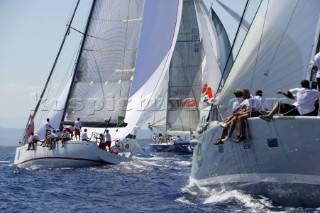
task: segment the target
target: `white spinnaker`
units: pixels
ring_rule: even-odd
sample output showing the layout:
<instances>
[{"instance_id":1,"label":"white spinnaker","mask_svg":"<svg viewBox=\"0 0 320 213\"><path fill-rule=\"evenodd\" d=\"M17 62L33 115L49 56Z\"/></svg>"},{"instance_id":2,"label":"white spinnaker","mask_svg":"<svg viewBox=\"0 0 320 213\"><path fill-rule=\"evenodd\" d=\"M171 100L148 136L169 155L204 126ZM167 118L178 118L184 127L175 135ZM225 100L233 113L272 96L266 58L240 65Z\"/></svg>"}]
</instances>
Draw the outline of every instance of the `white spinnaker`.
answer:
<instances>
[{"instance_id":1,"label":"white spinnaker","mask_svg":"<svg viewBox=\"0 0 320 213\"><path fill-rule=\"evenodd\" d=\"M166 91L167 91L168 71L170 63L176 42L180 24L182 10L183 0L177 0L177 11L176 16L171 20L175 23L173 29L167 29L168 31L172 36L172 40L168 47L168 51L167 53L153 74L148 80L130 99L128 106L125 121L128 125L124 128L119 128L117 132L114 130L110 133L121 140L125 138L129 133L132 133L138 128L145 123L158 107L162 105ZM163 11L156 11L157 14L162 15L167 14ZM157 34L152 32L152 35L160 35L164 32ZM155 26L154 30L158 29Z\"/></svg>"},{"instance_id":2,"label":"white spinnaker","mask_svg":"<svg viewBox=\"0 0 320 213\"><path fill-rule=\"evenodd\" d=\"M55 128L55 129L59 129L62 118L65 105L68 94L70 87L72 79L71 77L60 95L57 99L53 99L54 103L46 116L46 118L49 118L51 126ZM44 119L39 126L35 131L35 132L40 138L44 138L45 136L45 129L46 119Z\"/></svg>"},{"instance_id":3,"label":"white spinnaker","mask_svg":"<svg viewBox=\"0 0 320 213\"><path fill-rule=\"evenodd\" d=\"M317 25L319 15L320 1L316 0L301 1L297 0L284 0L280 1L274 0L264 0L261 4L258 12L245 39L228 78L221 93L220 102L226 106L231 107L230 101L233 96L232 92L237 88L248 88L253 92L258 89L262 89L265 97L275 97L275 91L279 89L286 90L292 88L299 87L301 80L305 78L305 74L308 70L310 55L312 51Z\"/></svg>"}]
</instances>

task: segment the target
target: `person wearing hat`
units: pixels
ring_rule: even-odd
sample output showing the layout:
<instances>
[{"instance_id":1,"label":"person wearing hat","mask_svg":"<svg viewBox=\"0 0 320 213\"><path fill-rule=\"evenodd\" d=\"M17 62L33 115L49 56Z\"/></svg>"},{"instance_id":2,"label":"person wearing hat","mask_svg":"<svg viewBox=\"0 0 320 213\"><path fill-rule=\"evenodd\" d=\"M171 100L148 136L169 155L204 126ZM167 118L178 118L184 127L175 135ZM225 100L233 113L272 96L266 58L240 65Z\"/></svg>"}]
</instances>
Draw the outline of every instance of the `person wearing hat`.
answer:
<instances>
[{"instance_id":1,"label":"person wearing hat","mask_svg":"<svg viewBox=\"0 0 320 213\"><path fill-rule=\"evenodd\" d=\"M237 117L233 115L230 117L228 117L224 119L224 123L222 123L220 124L223 129L221 135L216 142L215 145L223 144L223 141L227 140L229 131L229 135L232 135L236 125ZM234 102L233 103L232 108L233 114L235 113L238 107L243 101L242 94L242 90L238 88L234 92L234 94L236 98Z\"/></svg>"}]
</instances>

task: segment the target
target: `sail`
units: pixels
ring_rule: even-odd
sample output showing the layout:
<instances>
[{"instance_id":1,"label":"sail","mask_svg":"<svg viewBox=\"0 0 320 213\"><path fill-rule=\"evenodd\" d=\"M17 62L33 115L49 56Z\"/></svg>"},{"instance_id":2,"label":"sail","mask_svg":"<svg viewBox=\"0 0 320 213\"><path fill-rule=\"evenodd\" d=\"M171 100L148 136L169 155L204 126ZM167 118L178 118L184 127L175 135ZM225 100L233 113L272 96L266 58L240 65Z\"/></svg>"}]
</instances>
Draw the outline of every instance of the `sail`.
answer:
<instances>
[{"instance_id":1,"label":"sail","mask_svg":"<svg viewBox=\"0 0 320 213\"><path fill-rule=\"evenodd\" d=\"M50 120L50 124L53 128L58 129L59 129L61 120L63 115L63 112L67 97L68 93L70 89L71 81L72 83L72 78L70 78L62 92L58 98L54 99L52 99L53 102L51 107L47 115L46 115ZM37 135L41 138L45 138L45 130L46 119L44 119L39 126L35 131Z\"/></svg>"},{"instance_id":2,"label":"sail","mask_svg":"<svg viewBox=\"0 0 320 213\"><path fill-rule=\"evenodd\" d=\"M212 8L210 10L212 20L214 24L217 34L217 38L219 46L220 54L220 58L218 59L219 63L220 70L222 73L225 69L224 79L223 80L225 81L230 71L233 64L233 57L232 53L228 62L229 53L231 52L231 47L229 38L223 24L222 23L220 19Z\"/></svg>"},{"instance_id":3,"label":"sail","mask_svg":"<svg viewBox=\"0 0 320 213\"><path fill-rule=\"evenodd\" d=\"M310 56L312 52L317 25L319 18L320 1L316 0L301 1L295 0L283 0L281 1L271 0L269 1L263 1L260 6L259 10L245 39L228 78L221 93L221 97L220 102L226 106L231 107L229 100L233 97L232 91L238 88L249 88L252 92L258 89L262 89L265 97L275 97L275 93L277 89L286 90L292 88L299 87L301 79L304 79L309 68Z\"/></svg>"},{"instance_id":4,"label":"sail","mask_svg":"<svg viewBox=\"0 0 320 213\"><path fill-rule=\"evenodd\" d=\"M130 97L125 120L128 124L125 128L121 128L116 131L111 130L111 134L117 138L122 139L128 135L129 133L134 134L136 129L143 125L153 113L159 112L165 97L167 91L168 79L168 71L173 52L176 42L180 23L182 8L182 0L173 0L169 3L166 1L156 1L157 10L149 11L153 8L146 3L145 10L145 15L151 12L154 15L143 23L142 28L141 40L145 41L139 45L146 46L141 48L138 57L141 55L148 55L148 62L160 60L156 68L154 70L151 63L145 63L145 60L138 60L137 65L137 69L141 69L145 71L145 75L149 75L152 74L144 84ZM157 45L162 46L163 52L159 51L154 51L154 46L144 44L144 42L151 43L157 42ZM139 75L133 77L141 79ZM145 38L146 35L149 38Z\"/></svg>"},{"instance_id":5,"label":"sail","mask_svg":"<svg viewBox=\"0 0 320 213\"><path fill-rule=\"evenodd\" d=\"M168 130L173 131L180 130L185 131L194 130L196 127L199 120L199 116L198 105L201 93L201 71L200 69L202 54L198 23L197 22L197 16L194 1L184 0L183 5L181 21L179 32L169 69L169 76L167 116L167 126Z\"/></svg>"},{"instance_id":6,"label":"sail","mask_svg":"<svg viewBox=\"0 0 320 213\"><path fill-rule=\"evenodd\" d=\"M202 50L201 73L202 77L201 82L202 86L201 95L201 100L199 104L200 114L200 121L198 124L202 125L207 119L210 109L210 103L215 97L215 92L217 91L222 72L219 65L221 57L225 59L225 56L221 54L224 47L221 43L219 39L218 29L214 24L210 17L210 15L203 2L198 0L196 2L196 10L198 17L198 24L200 28L200 37L202 46Z\"/></svg>"},{"instance_id":7,"label":"sail","mask_svg":"<svg viewBox=\"0 0 320 213\"><path fill-rule=\"evenodd\" d=\"M135 71L135 64L142 22L144 0L95 0L92 9L86 31L80 55L75 72L75 76L72 83L64 119L67 122L72 122L80 117L83 124L91 122L96 123L116 123L125 116L133 75Z\"/></svg>"}]
</instances>

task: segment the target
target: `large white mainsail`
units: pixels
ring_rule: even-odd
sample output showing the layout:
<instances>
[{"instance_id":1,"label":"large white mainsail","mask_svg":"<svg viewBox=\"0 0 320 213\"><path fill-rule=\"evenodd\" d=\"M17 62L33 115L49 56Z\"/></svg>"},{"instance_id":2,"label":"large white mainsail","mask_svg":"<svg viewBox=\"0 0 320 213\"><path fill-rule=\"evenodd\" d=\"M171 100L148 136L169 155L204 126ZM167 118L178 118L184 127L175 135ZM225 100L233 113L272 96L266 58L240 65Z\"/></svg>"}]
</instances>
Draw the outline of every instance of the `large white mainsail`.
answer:
<instances>
[{"instance_id":1,"label":"large white mainsail","mask_svg":"<svg viewBox=\"0 0 320 213\"><path fill-rule=\"evenodd\" d=\"M227 80L221 93L220 102L229 107L229 101L233 96L232 92L237 88L248 88L252 91L262 89L265 97L274 97L276 89L288 89L298 87L300 81L305 78L307 71L308 73L310 55L314 44L314 37L319 16L319 1L315 0L306 1L290 0L285 0L281 1L263 1L243 44L239 53L235 61L231 72Z\"/></svg>"},{"instance_id":2,"label":"large white mainsail","mask_svg":"<svg viewBox=\"0 0 320 213\"><path fill-rule=\"evenodd\" d=\"M186 131L195 130L199 119L199 115L198 104L200 100L201 90L201 71L200 69L202 54L199 31L199 27L197 21L197 16L195 8L194 1L184 0L183 5L181 22L177 41L170 64L169 73L169 79L167 108L167 127L169 131Z\"/></svg>"},{"instance_id":3,"label":"large white mainsail","mask_svg":"<svg viewBox=\"0 0 320 213\"><path fill-rule=\"evenodd\" d=\"M90 125L91 121L93 126L100 123L105 124L107 120L109 124L117 124L119 118L123 118L125 115L133 75L135 71L135 64L141 30L144 0L96 0L94 3L80 55L75 72L75 76L72 83L64 120L67 122L74 122L77 118L81 118L83 124Z\"/></svg>"},{"instance_id":4,"label":"large white mainsail","mask_svg":"<svg viewBox=\"0 0 320 213\"><path fill-rule=\"evenodd\" d=\"M221 72L219 68L218 59L220 53L216 30L211 20L208 12L203 2L198 0L192 1L183 1L181 21L178 37L172 58L169 58L170 62L170 66L168 69L168 85L162 87L162 92L160 97L166 97L165 105L166 114L159 118L162 122L166 119L165 131L192 131L196 130L200 117L200 111L206 108L208 104L202 105L201 95L204 85L210 89L212 96L212 91L216 91L221 77ZM202 115L206 118L208 110Z\"/></svg>"}]
</instances>

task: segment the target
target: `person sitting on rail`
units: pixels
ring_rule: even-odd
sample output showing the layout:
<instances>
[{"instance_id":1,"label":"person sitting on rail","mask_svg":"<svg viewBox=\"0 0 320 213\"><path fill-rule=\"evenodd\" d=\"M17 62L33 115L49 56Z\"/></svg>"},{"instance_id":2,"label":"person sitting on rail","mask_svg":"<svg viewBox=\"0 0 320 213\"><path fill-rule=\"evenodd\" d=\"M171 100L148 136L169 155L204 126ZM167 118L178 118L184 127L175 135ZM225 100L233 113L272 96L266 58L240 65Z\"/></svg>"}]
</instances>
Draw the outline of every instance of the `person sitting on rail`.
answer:
<instances>
[{"instance_id":1,"label":"person sitting on rail","mask_svg":"<svg viewBox=\"0 0 320 213\"><path fill-rule=\"evenodd\" d=\"M38 142L39 140L40 142L40 139L38 135L36 134L33 133L35 132L31 132L31 134L28 140L28 146L27 150L35 150L35 146L34 144ZM32 145L32 149L30 149L31 147Z\"/></svg>"},{"instance_id":2,"label":"person sitting on rail","mask_svg":"<svg viewBox=\"0 0 320 213\"><path fill-rule=\"evenodd\" d=\"M296 103L291 104L281 103L277 103L269 114L264 116L264 115L259 116L259 118L264 120L270 122L274 115L279 112L286 116L317 116L318 114L318 106L316 102L319 100L320 96L320 92L316 90L312 89L310 89L310 84L308 80L302 80L301 83L301 88L297 88L291 89L287 92L280 90L279 90L275 93L280 94L281 94L285 96L290 99L294 99Z\"/></svg>"}]
</instances>

